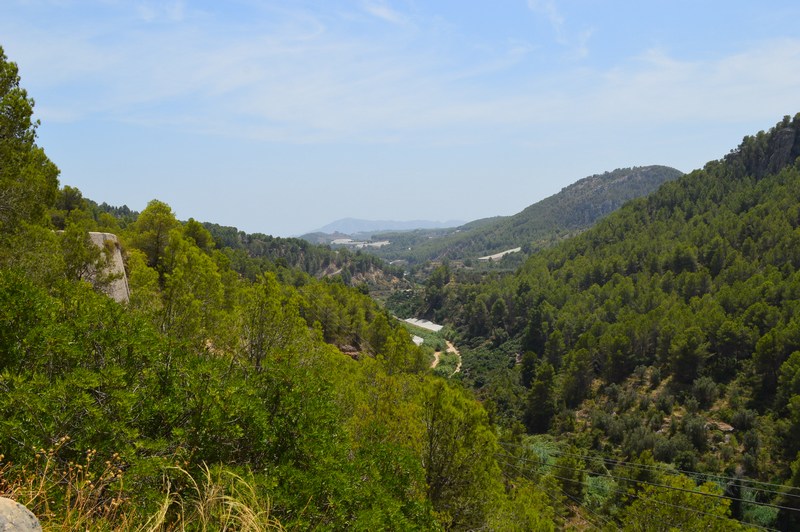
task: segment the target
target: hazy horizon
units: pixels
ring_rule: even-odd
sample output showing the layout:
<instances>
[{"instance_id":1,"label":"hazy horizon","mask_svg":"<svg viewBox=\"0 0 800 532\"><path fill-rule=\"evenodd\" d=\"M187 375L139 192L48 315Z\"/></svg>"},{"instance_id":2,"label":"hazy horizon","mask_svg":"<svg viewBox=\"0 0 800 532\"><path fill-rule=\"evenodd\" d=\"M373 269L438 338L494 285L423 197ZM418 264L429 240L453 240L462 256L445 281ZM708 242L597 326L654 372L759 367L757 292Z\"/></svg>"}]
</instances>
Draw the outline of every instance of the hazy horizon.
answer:
<instances>
[{"instance_id":1,"label":"hazy horizon","mask_svg":"<svg viewBox=\"0 0 800 532\"><path fill-rule=\"evenodd\" d=\"M301 234L342 218L402 220L468 220L513 214L584 177L624 167L660 164L688 172L724 155L748 136L800 111L800 36L796 26L800 5L787 1L750 2L588 3L530 0L480 6L476 3L363 0L322 2L257 1L209 2L11 0L0 7L0 45L16 64L41 122L38 141L61 170L60 184L75 186L96 201L142 210L153 197L169 203L180 219L197 219L280 236Z\"/></svg>"}]
</instances>

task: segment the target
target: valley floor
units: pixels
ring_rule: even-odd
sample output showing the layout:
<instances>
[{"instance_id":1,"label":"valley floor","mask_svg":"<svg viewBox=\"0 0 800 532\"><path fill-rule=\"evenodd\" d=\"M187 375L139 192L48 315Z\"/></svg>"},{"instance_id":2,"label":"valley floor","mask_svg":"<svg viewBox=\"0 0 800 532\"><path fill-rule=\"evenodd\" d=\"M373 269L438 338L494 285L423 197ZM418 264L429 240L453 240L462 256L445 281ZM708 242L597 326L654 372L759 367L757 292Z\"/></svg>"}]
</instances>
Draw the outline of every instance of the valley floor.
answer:
<instances>
[{"instance_id":1,"label":"valley floor","mask_svg":"<svg viewBox=\"0 0 800 532\"><path fill-rule=\"evenodd\" d=\"M462 364L462 359L460 353L456 347L450 341L446 341L447 348L446 351L447 353L451 353L457 356L458 361L454 370L453 375L460 372ZM436 351L434 354L434 359L430 366L432 370L437 367L440 361L442 353L441 351Z\"/></svg>"}]
</instances>

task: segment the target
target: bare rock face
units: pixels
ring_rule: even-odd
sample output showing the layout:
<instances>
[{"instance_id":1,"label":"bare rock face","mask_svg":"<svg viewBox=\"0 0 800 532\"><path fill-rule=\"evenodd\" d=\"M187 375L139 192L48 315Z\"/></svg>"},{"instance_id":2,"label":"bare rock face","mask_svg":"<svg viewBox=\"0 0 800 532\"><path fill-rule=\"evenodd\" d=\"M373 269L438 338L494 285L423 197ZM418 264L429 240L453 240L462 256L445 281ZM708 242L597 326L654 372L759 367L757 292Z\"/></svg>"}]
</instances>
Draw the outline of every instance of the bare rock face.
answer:
<instances>
[{"instance_id":1,"label":"bare rock face","mask_svg":"<svg viewBox=\"0 0 800 532\"><path fill-rule=\"evenodd\" d=\"M105 248L111 251L110 258L110 262L108 266L109 271L105 272L115 275L117 278L108 285L104 290L108 296L121 303L128 303L130 293L119 242L116 235L110 233L96 232L90 232L89 236L94 244L102 249Z\"/></svg>"},{"instance_id":2,"label":"bare rock face","mask_svg":"<svg viewBox=\"0 0 800 532\"><path fill-rule=\"evenodd\" d=\"M0 532L42 532L42 528L36 516L23 505L16 502L10 499L0 497Z\"/></svg>"},{"instance_id":3,"label":"bare rock face","mask_svg":"<svg viewBox=\"0 0 800 532\"><path fill-rule=\"evenodd\" d=\"M776 132L770 142L768 149L769 157L766 162L766 168L763 175L778 173L784 167L792 164L797 156L800 155L800 136L797 129L790 127L786 127Z\"/></svg>"},{"instance_id":4,"label":"bare rock face","mask_svg":"<svg viewBox=\"0 0 800 532\"><path fill-rule=\"evenodd\" d=\"M795 163L800 155L800 112L792 118L786 116L783 121L766 133L760 132L755 136L745 138L739 148L726 156L725 160L739 168L741 176L747 175L760 179L768 175L776 174L786 167Z\"/></svg>"}]
</instances>

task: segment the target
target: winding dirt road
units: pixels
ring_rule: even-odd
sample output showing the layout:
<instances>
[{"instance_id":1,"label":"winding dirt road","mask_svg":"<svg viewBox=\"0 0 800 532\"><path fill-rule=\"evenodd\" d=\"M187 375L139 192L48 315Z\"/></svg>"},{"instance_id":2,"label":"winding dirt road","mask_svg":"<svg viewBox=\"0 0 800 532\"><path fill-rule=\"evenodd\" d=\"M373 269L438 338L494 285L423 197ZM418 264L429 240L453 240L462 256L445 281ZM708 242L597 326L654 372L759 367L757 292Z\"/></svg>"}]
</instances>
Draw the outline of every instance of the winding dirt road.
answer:
<instances>
[{"instance_id":1,"label":"winding dirt road","mask_svg":"<svg viewBox=\"0 0 800 532\"><path fill-rule=\"evenodd\" d=\"M450 341L446 341L447 348L446 352L455 354L457 356L458 360L456 367L454 371L451 375L451 377L457 373L461 370L462 361L461 356L458 350ZM432 369L437 367L440 361L441 351L436 351L434 354L434 359L430 366Z\"/></svg>"}]
</instances>

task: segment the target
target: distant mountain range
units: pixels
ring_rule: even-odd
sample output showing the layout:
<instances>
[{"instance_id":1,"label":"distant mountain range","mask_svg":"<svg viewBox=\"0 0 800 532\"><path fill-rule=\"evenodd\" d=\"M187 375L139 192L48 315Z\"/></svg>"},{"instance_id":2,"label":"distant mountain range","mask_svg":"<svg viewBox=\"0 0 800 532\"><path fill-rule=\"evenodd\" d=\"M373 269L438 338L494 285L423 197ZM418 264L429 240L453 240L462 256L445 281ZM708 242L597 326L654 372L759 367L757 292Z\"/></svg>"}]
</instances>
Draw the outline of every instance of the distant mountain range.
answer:
<instances>
[{"instance_id":1,"label":"distant mountain range","mask_svg":"<svg viewBox=\"0 0 800 532\"><path fill-rule=\"evenodd\" d=\"M309 235L321 234L332 235L355 235L374 232L397 231L405 231L419 229L435 229L457 227L464 224L464 221L451 220L442 222L438 221L420 220L404 221L382 220L370 220L351 218L344 218L326 225L323 227L309 233ZM306 238L305 234L300 238Z\"/></svg>"}]
</instances>

